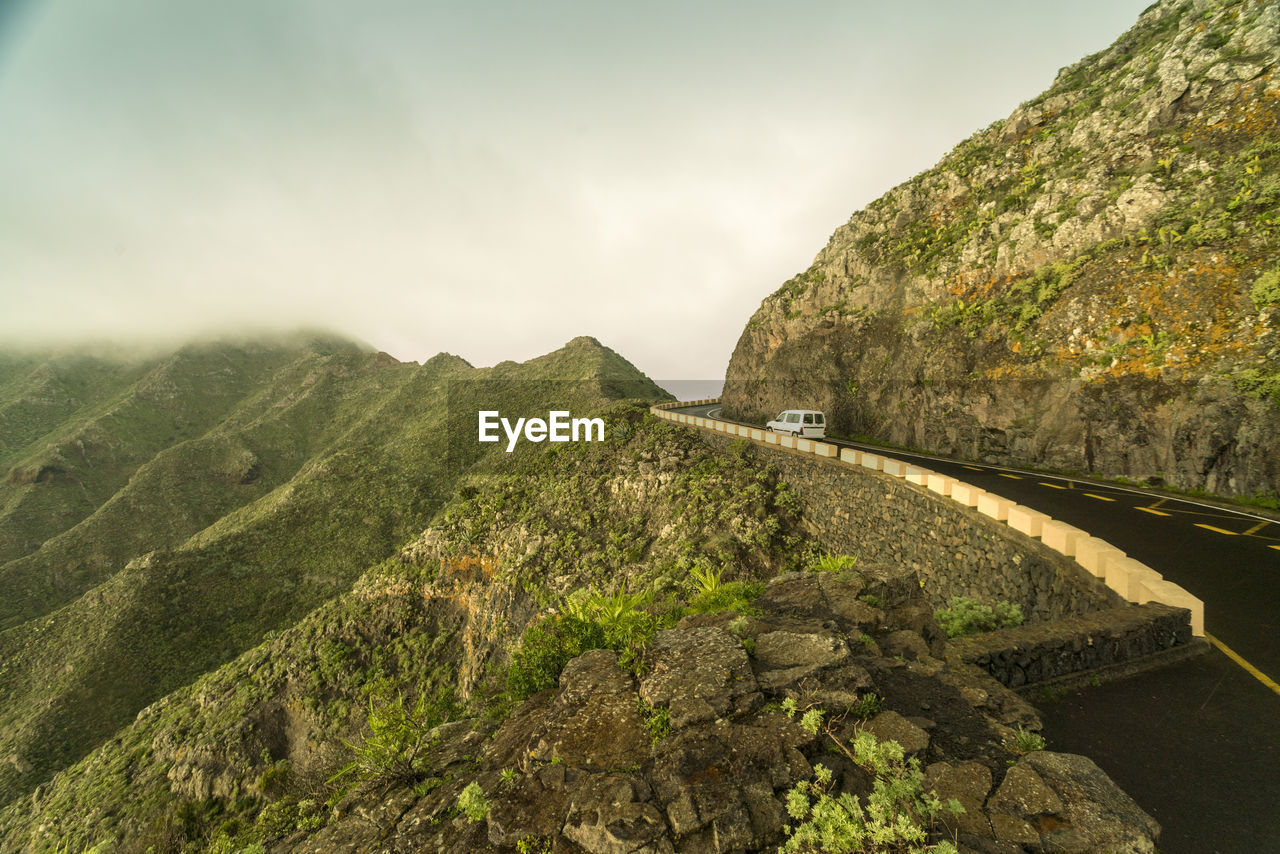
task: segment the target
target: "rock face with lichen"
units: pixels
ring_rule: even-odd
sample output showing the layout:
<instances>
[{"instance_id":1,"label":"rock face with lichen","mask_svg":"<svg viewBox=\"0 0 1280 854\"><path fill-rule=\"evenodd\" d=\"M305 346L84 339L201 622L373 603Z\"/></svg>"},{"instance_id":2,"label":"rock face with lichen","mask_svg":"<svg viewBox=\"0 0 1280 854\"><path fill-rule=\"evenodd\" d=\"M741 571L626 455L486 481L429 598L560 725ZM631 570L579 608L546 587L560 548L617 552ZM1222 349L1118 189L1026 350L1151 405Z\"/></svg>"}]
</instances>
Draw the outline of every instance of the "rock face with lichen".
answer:
<instances>
[{"instance_id":1,"label":"rock face with lichen","mask_svg":"<svg viewBox=\"0 0 1280 854\"><path fill-rule=\"evenodd\" d=\"M976 459L1026 463L1155 480L1232 495L1276 492L1280 486L1280 9L1270 1L1160 0L1109 49L1062 70L1047 92L958 145L932 169L895 188L840 226L810 267L765 300L746 326L729 365L724 398L726 414L758 420L797 405L824 409L834 430Z\"/></svg>"},{"instance_id":2,"label":"rock face with lichen","mask_svg":"<svg viewBox=\"0 0 1280 854\"><path fill-rule=\"evenodd\" d=\"M593 650L568 663L557 686L531 698L500 725L478 721L442 736L430 774L440 785L426 794L359 788L336 808L337 817L317 834L299 832L271 849L282 852L391 850L594 852L738 852L772 850L787 839L785 794L822 764L833 771L844 790L866 796L871 780L863 769L839 754L827 732L809 732L780 706L785 699L827 712L833 734L847 742L864 729L881 741L894 740L920 764L927 786L965 808L935 825L931 838L955 840L962 851L1152 852L1160 828L1086 757L1044 752L1020 755L1012 750L1012 727L1039 727L1033 709L975 670L943 666L945 642L931 617L921 623L921 595L911 576L884 566L841 575L796 573L775 578L758 602L759 614L744 624L729 614L691 616L654 639L648 666L637 676L620 667L613 650ZM458 797L472 782L481 786L490 808L475 822L454 809ZM645 725L656 709L665 715L670 727L656 732Z\"/></svg>"}]
</instances>

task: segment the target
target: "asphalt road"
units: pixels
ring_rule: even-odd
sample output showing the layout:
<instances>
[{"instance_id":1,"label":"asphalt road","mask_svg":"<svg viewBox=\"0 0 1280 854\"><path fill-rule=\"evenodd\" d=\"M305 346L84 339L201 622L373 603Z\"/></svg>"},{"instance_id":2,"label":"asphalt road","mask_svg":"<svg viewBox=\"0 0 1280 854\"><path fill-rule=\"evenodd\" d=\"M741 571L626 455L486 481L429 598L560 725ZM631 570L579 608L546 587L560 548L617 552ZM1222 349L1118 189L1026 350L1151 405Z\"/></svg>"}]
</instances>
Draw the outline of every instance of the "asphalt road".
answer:
<instances>
[{"instance_id":1,"label":"asphalt road","mask_svg":"<svg viewBox=\"0 0 1280 854\"><path fill-rule=\"evenodd\" d=\"M868 450L955 477L1089 531L1149 565L1205 602L1206 631L1258 671L1255 675L1215 647L1209 654L1131 678L1038 703L1050 748L1090 756L1162 824L1161 853L1280 851L1280 693L1262 681L1280 682L1280 523L1256 514L1204 504L1191 499L1088 480L928 456L829 438L832 444ZM679 410L708 417L720 407L712 405Z\"/></svg>"}]
</instances>

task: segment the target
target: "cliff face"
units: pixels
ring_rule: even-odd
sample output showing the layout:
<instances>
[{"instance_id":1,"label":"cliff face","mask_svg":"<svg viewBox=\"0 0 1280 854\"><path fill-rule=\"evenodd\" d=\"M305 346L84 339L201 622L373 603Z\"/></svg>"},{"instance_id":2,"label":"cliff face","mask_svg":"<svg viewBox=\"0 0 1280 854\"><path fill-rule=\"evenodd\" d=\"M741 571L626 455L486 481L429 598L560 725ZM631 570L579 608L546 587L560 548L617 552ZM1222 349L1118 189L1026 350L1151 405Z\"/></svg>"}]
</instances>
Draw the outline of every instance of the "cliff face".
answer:
<instances>
[{"instance_id":1,"label":"cliff face","mask_svg":"<svg viewBox=\"0 0 1280 854\"><path fill-rule=\"evenodd\" d=\"M1280 276L1280 7L1264 0L1230 3L1162 1L1149 9L1111 48L1062 70L1048 91L959 145L935 167L892 190L838 228L811 267L765 299L743 332L729 365L724 400L729 415L758 420L795 405L825 409L834 431L991 461L1023 462L1104 474L1161 479L1171 485L1234 494L1273 493L1280 487Z\"/></svg>"}]
</instances>

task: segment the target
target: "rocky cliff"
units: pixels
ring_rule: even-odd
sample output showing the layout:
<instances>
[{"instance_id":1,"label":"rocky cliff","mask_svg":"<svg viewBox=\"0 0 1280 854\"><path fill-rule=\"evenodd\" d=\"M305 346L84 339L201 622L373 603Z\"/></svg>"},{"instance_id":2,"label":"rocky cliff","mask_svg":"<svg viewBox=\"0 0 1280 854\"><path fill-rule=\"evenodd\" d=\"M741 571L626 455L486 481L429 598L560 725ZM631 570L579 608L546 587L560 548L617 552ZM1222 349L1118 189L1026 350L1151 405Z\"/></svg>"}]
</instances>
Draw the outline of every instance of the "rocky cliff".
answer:
<instances>
[{"instance_id":1,"label":"rocky cliff","mask_svg":"<svg viewBox=\"0 0 1280 854\"><path fill-rule=\"evenodd\" d=\"M1280 67L1280 7L1269 1L1160 0L1108 49L1062 70L1046 92L963 142L933 168L894 188L838 228L811 266L764 300L747 325L730 362L724 398L727 415L759 420L796 405L825 409L833 430L975 459L1028 463L1113 476L1127 476L1232 495L1274 494L1280 486Z\"/></svg>"}]
</instances>

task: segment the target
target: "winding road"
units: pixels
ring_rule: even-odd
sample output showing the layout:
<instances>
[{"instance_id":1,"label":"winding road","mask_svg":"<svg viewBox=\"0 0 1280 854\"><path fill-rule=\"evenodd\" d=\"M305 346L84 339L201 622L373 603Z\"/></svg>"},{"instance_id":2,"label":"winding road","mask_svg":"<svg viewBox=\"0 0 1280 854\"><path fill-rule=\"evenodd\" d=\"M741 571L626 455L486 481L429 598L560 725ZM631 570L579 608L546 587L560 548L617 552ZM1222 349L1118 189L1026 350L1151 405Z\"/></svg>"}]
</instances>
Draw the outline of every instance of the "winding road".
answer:
<instances>
[{"instance_id":1,"label":"winding road","mask_svg":"<svg viewBox=\"0 0 1280 854\"><path fill-rule=\"evenodd\" d=\"M957 460L828 438L827 442L892 457L951 476L1033 508L1105 539L1204 601L1206 630L1214 651L1130 678L1037 703L1051 748L1089 755L1164 826L1160 849L1164 854L1199 854L1203 852L1280 851L1280 629L1280 522L1262 515L1159 492L1086 479ZM675 411L721 420L719 404L679 408Z\"/></svg>"}]
</instances>

